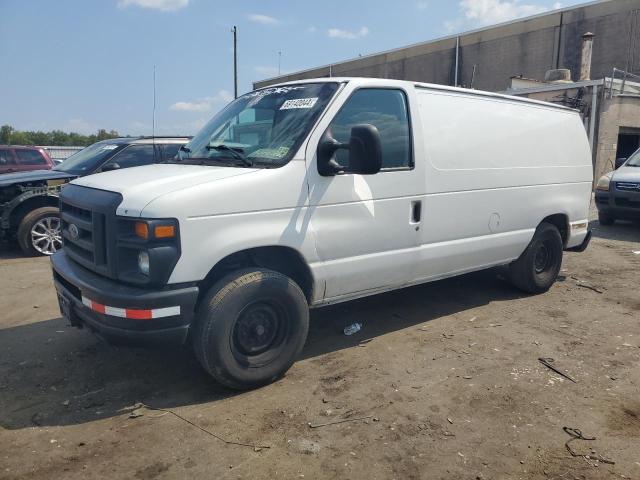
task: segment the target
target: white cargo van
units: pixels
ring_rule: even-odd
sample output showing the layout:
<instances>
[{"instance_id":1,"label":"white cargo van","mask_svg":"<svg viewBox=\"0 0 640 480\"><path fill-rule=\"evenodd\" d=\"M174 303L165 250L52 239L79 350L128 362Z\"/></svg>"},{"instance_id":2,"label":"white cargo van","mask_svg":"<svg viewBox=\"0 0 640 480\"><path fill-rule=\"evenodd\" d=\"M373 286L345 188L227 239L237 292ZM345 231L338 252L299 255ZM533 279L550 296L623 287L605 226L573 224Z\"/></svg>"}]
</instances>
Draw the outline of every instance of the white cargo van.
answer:
<instances>
[{"instance_id":1,"label":"white cargo van","mask_svg":"<svg viewBox=\"0 0 640 480\"><path fill-rule=\"evenodd\" d=\"M204 368L218 381L235 388L249 388L275 380L289 368L303 348L308 328L308 309L499 265L508 265L512 283L528 293L547 291L559 273L563 250L583 250L589 242L588 212L592 183L591 153L579 113L552 104L476 91L400 81L356 78L325 78L278 85L244 94L219 113L168 163L99 174L72 181L60 194L64 249L51 258L62 313L74 325L88 327L109 340L121 342L191 344Z\"/></svg>"}]
</instances>

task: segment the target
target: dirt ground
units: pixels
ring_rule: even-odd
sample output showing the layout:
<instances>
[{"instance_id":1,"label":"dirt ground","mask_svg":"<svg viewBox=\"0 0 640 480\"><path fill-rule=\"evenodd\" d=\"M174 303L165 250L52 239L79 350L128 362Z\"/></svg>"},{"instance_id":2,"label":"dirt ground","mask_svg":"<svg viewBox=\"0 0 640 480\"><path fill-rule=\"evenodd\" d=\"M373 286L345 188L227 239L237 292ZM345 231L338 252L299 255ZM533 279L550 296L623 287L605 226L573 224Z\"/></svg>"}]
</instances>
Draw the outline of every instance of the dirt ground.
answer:
<instances>
[{"instance_id":1,"label":"dirt ground","mask_svg":"<svg viewBox=\"0 0 640 480\"><path fill-rule=\"evenodd\" d=\"M183 478L232 479L280 478L451 479L570 479L640 478L640 253L640 227L630 223L601 228L596 221L594 241L584 254L566 253L560 280L546 295L524 296L500 278L499 270L481 272L314 311L310 335L301 359L279 383L241 394L219 387L202 372L189 352L132 350L105 345L85 330L70 328L59 316L47 258L25 259L16 251L2 251L0 267L0 479ZM580 456L572 457L566 448L565 426L579 429L592 440L574 440L568 445ZM575 384L540 364L538 357L553 357L557 366L577 380ZM365 322L362 331L345 337L341 328L355 321ZM139 403L174 412L181 417L161 411L135 407ZM350 421L322 426L317 425L346 419Z\"/></svg>"}]
</instances>

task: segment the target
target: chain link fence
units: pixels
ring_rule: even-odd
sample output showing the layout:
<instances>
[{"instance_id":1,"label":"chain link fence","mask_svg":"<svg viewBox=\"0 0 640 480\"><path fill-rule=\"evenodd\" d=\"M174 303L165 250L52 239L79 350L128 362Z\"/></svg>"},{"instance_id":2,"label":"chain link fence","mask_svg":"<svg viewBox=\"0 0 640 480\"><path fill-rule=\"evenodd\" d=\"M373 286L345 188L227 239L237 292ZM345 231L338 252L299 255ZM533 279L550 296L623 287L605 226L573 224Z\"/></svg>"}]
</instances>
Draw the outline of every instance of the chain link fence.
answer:
<instances>
[{"instance_id":1,"label":"chain link fence","mask_svg":"<svg viewBox=\"0 0 640 480\"><path fill-rule=\"evenodd\" d=\"M43 146L40 148L44 148L55 163L62 163L66 159L72 155L85 148L81 146Z\"/></svg>"}]
</instances>

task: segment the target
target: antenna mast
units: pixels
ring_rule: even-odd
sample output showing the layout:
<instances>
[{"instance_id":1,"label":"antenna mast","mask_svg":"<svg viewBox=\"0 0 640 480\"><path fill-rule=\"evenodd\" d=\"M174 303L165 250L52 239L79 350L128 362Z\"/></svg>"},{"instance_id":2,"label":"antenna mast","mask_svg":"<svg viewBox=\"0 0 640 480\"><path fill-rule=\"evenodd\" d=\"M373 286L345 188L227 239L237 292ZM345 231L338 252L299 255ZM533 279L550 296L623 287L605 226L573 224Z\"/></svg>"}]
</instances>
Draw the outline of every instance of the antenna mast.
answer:
<instances>
[{"instance_id":1,"label":"antenna mast","mask_svg":"<svg viewBox=\"0 0 640 480\"><path fill-rule=\"evenodd\" d=\"M152 122L152 136L153 158L155 164L157 160L156 158L155 139L155 123L156 101L156 66L154 63L153 68L153 99Z\"/></svg>"},{"instance_id":2,"label":"antenna mast","mask_svg":"<svg viewBox=\"0 0 640 480\"><path fill-rule=\"evenodd\" d=\"M153 99L152 120L152 137L155 137L155 122L156 100L156 65L153 65Z\"/></svg>"},{"instance_id":3,"label":"antenna mast","mask_svg":"<svg viewBox=\"0 0 640 480\"><path fill-rule=\"evenodd\" d=\"M238 86L237 63L237 29L234 25L232 30L233 36L233 59L234 81L234 98L238 98Z\"/></svg>"}]
</instances>

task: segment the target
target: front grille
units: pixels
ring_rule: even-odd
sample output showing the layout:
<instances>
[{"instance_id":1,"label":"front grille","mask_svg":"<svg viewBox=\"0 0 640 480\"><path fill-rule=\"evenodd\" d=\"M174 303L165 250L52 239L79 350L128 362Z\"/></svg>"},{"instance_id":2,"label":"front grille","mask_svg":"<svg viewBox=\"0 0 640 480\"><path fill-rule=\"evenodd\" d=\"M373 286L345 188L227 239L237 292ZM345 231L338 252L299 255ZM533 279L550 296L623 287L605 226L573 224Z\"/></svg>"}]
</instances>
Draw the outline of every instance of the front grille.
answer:
<instances>
[{"instance_id":1,"label":"front grille","mask_svg":"<svg viewBox=\"0 0 640 480\"><path fill-rule=\"evenodd\" d=\"M61 206L62 231L64 246L70 253L92 263L97 267L106 264L106 253L104 248L105 244L104 238L99 238L101 229L104 236L104 214L103 214L69 204L62 201Z\"/></svg>"},{"instance_id":2,"label":"front grille","mask_svg":"<svg viewBox=\"0 0 640 480\"><path fill-rule=\"evenodd\" d=\"M616 189L622 191L640 192L640 183L636 182L616 182Z\"/></svg>"},{"instance_id":3,"label":"front grille","mask_svg":"<svg viewBox=\"0 0 640 480\"><path fill-rule=\"evenodd\" d=\"M120 194L73 185L68 185L62 191L60 197L61 224L64 250L70 258L85 267L95 272L115 279L117 274L116 267L117 263L115 243L116 233L116 218L115 211L122 198Z\"/></svg>"}]
</instances>

